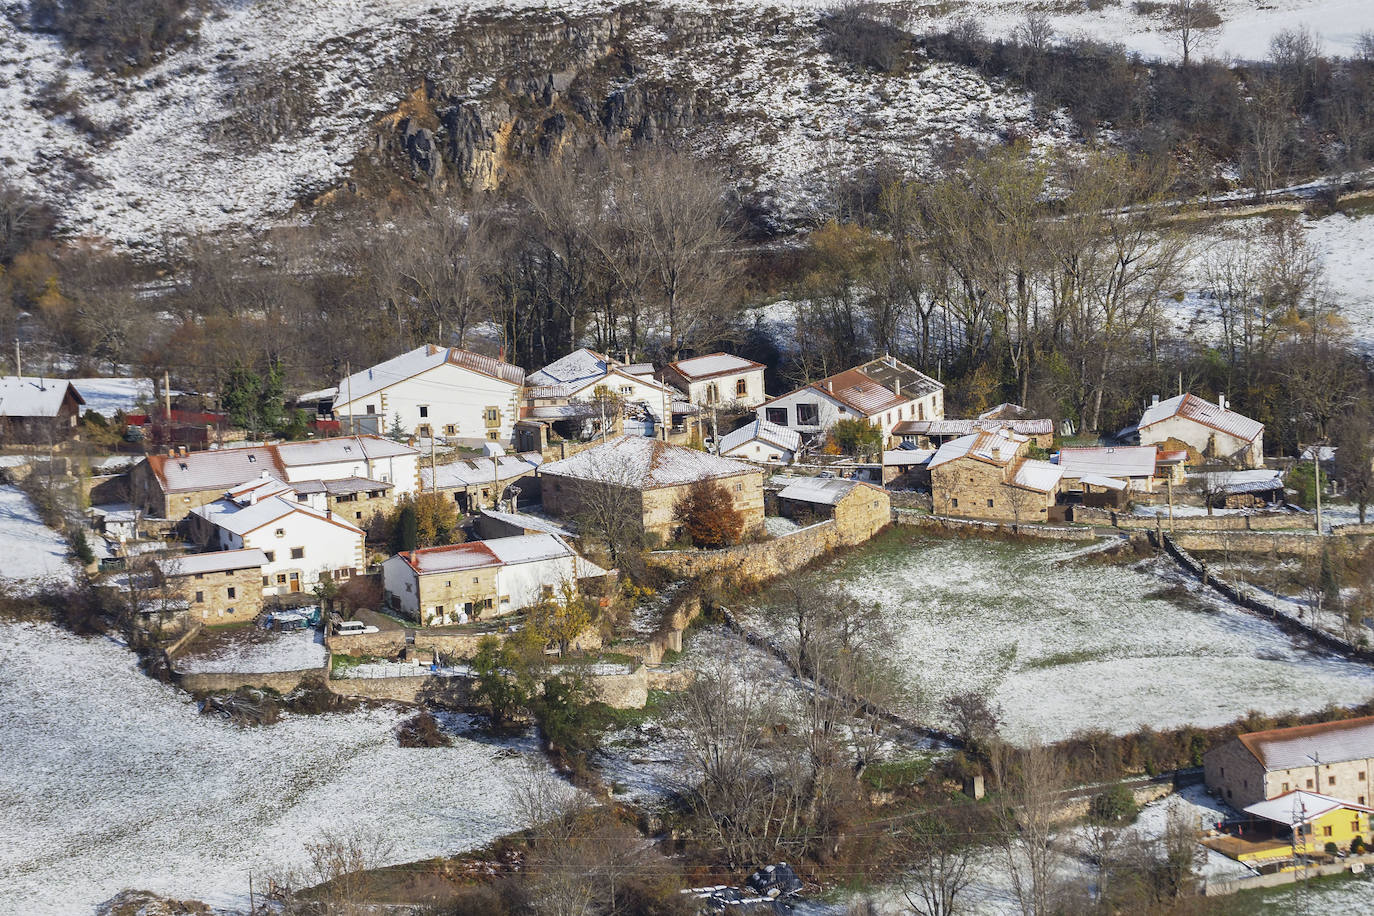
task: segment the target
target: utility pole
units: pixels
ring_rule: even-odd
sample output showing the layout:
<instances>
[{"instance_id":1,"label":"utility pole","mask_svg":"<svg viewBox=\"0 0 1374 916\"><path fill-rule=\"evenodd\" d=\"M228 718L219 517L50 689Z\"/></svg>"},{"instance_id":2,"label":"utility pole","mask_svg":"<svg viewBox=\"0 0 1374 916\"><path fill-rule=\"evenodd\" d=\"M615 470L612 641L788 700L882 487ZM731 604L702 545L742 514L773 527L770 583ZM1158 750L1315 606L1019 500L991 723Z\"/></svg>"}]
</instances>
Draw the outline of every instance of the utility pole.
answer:
<instances>
[{"instance_id":1,"label":"utility pole","mask_svg":"<svg viewBox=\"0 0 1374 916\"><path fill-rule=\"evenodd\" d=\"M431 476L431 492L437 495L437 466L435 444L435 437L431 434L430 440Z\"/></svg>"},{"instance_id":2,"label":"utility pole","mask_svg":"<svg viewBox=\"0 0 1374 916\"><path fill-rule=\"evenodd\" d=\"M249 875L250 905L250 909L249 912L250 916L255 916L256 913L254 887L252 873L250 870Z\"/></svg>"},{"instance_id":3,"label":"utility pole","mask_svg":"<svg viewBox=\"0 0 1374 916\"><path fill-rule=\"evenodd\" d=\"M349 406L350 430L340 430L346 434L355 434L355 430L351 421L353 409L351 391L351 373L350 362L346 359L345 368L346 402ZM337 402L338 392L336 392L335 398Z\"/></svg>"},{"instance_id":4,"label":"utility pole","mask_svg":"<svg viewBox=\"0 0 1374 916\"><path fill-rule=\"evenodd\" d=\"M1320 469L1321 447L1320 442L1313 444L1314 480L1315 484L1316 528L1319 537L1323 532L1321 509L1321 490Z\"/></svg>"},{"instance_id":5,"label":"utility pole","mask_svg":"<svg viewBox=\"0 0 1374 916\"><path fill-rule=\"evenodd\" d=\"M1169 527L1172 534L1174 527L1174 504L1172 492L1172 469L1170 469L1169 474L1166 478L1166 484L1168 503L1168 518L1170 523Z\"/></svg>"},{"instance_id":6,"label":"utility pole","mask_svg":"<svg viewBox=\"0 0 1374 916\"><path fill-rule=\"evenodd\" d=\"M164 369L163 382L164 407L165 411L165 419L170 427L171 417L171 407L169 373L168 369Z\"/></svg>"},{"instance_id":7,"label":"utility pole","mask_svg":"<svg viewBox=\"0 0 1374 916\"><path fill-rule=\"evenodd\" d=\"M16 377L22 377L22 369L20 345L20 340L16 337L14 341L15 371Z\"/></svg>"}]
</instances>

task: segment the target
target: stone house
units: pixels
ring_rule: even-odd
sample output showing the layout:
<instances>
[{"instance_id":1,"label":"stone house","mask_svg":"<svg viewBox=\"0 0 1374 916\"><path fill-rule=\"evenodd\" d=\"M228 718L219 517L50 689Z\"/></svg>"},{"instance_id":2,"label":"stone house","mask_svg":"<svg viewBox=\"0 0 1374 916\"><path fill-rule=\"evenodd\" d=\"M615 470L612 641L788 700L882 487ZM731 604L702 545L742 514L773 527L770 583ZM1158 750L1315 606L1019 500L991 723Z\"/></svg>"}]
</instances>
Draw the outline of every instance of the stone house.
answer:
<instances>
[{"instance_id":1,"label":"stone house","mask_svg":"<svg viewBox=\"0 0 1374 916\"><path fill-rule=\"evenodd\" d=\"M388 514L395 508L394 485L388 482L355 477L338 480L318 480L297 482L290 485L296 494L305 497L306 502L318 509L328 509L336 516L350 521L362 528L377 514Z\"/></svg>"},{"instance_id":2,"label":"stone house","mask_svg":"<svg viewBox=\"0 0 1374 916\"><path fill-rule=\"evenodd\" d=\"M675 505L693 484L706 480L717 482L731 498L732 505L743 517L745 535L762 530L764 522L763 470L755 466L680 446L635 436L625 436L607 441L564 460L543 464L539 470L544 512L556 517L577 518L594 503L604 505L611 500L637 521L643 533L661 543L673 540L680 526Z\"/></svg>"},{"instance_id":3,"label":"stone house","mask_svg":"<svg viewBox=\"0 0 1374 916\"><path fill-rule=\"evenodd\" d=\"M511 512L488 509L484 509L474 518L474 527L479 538L485 540L532 534L550 534L566 539L576 538L575 534L566 528L549 519L524 512Z\"/></svg>"},{"instance_id":4,"label":"stone house","mask_svg":"<svg viewBox=\"0 0 1374 916\"><path fill-rule=\"evenodd\" d=\"M1153 493L1155 484L1157 449L1153 446L1110 446L1102 447L1061 448L1056 462L1063 469L1063 490L1079 492L1090 486L1105 487L1143 493Z\"/></svg>"},{"instance_id":5,"label":"stone house","mask_svg":"<svg viewBox=\"0 0 1374 916\"><path fill-rule=\"evenodd\" d=\"M478 446L487 441L510 442L514 423L519 419L525 372L521 368L498 359L461 349L427 344L372 367L360 371L340 381L333 402L333 412L346 432L387 435L398 418L404 433L424 438L440 437L460 444Z\"/></svg>"},{"instance_id":6,"label":"stone house","mask_svg":"<svg viewBox=\"0 0 1374 916\"><path fill-rule=\"evenodd\" d=\"M462 459L432 468L422 464L420 468L420 484L423 491L443 493L456 503L460 512L475 512L484 507L490 507L509 498L512 486L518 486L521 498L527 500L538 495L538 482L533 477L544 458L538 451L511 455Z\"/></svg>"},{"instance_id":7,"label":"stone house","mask_svg":"<svg viewBox=\"0 0 1374 916\"><path fill-rule=\"evenodd\" d=\"M756 418L748 424L721 436L717 445L717 454L725 457L771 463L791 464L801 447L801 435L798 431L775 425L765 420Z\"/></svg>"},{"instance_id":8,"label":"stone house","mask_svg":"<svg viewBox=\"0 0 1374 916\"><path fill-rule=\"evenodd\" d=\"M885 489L866 482L833 478L791 477L777 495L779 511L782 516L805 522L833 518L844 543L858 543L864 541L891 523L891 501Z\"/></svg>"},{"instance_id":9,"label":"stone house","mask_svg":"<svg viewBox=\"0 0 1374 916\"><path fill-rule=\"evenodd\" d=\"M383 564L384 600L389 607L428 626L447 625L512 613L559 593L565 584L575 588L582 579L605 576L606 571L577 555L561 538L548 534L533 534L422 549L396 554Z\"/></svg>"},{"instance_id":10,"label":"stone house","mask_svg":"<svg viewBox=\"0 0 1374 916\"><path fill-rule=\"evenodd\" d=\"M65 440L75 435L85 400L70 381L38 377L4 376L0 378L0 444L30 444Z\"/></svg>"},{"instance_id":11,"label":"stone house","mask_svg":"<svg viewBox=\"0 0 1374 916\"><path fill-rule=\"evenodd\" d=\"M263 567L268 561L263 550L251 548L217 551L166 558L157 562L165 589L183 602L188 617L212 625L252 620L261 612L263 604Z\"/></svg>"},{"instance_id":12,"label":"stone house","mask_svg":"<svg viewBox=\"0 0 1374 916\"><path fill-rule=\"evenodd\" d=\"M894 432L906 446L924 449L935 449L949 441L973 433L1007 428L1030 439L1032 446L1048 451L1054 446L1054 421L1048 418L1037 418L1027 409L1018 405L1004 403L971 419L926 418L906 421L895 427Z\"/></svg>"},{"instance_id":13,"label":"stone house","mask_svg":"<svg viewBox=\"0 0 1374 916\"><path fill-rule=\"evenodd\" d=\"M594 413L586 408L595 400L598 390L605 390L619 399L623 406L621 418L607 418L608 425L620 427L627 435L662 436L674 426L674 401L679 398L674 389L655 379L652 364L623 364L588 348L581 348L530 374L526 381L524 416L535 419L564 419L584 414L590 418Z\"/></svg>"},{"instance_id":14,"label":"stone house","mask_svg":"<svg viewBox=\"0 0 1374 916\"><path fill-rule=\"evenodd\" d=\"M1320 793L1362 806L1370 804L1374 791L1369 778L1374 771L1374 716L1254 732L1239 736L1205 753L1203 761L1206 786L1237 809L1296 790Z\"/></svg>"},{"instance_id":15,"label":"stone house","mask_svg":"<svg viewBox=\"0 0 1374 916\"><path fill-rule=\"evenodd\" d=\"M893 436L895 428L903 421L937 419L944 417L943 384L890 356L885 356L802 387L766 402L757 408L758 417L776 426L793 429L804 434L826 433L840 419L862 419L881 429L885 440Z\"/></svg>"},{"instance_id":16,"label":"stone house","mask_svg":"<svg viewBox=\"0 0 1374 916\"><path fill-rule=\"evenodd\" d=\"M1224 397L1219 397L1216 404L1188 393L1162 401L1157 398L1143 414L1136 427L1141 445L1152 445L1174 448L1181 444L1205 459L1215 459L1242 468L1263 468L1263 424L1230 410Z\"/></svg>"},{"instance_id":17,"label":"stone house","mask_svg":"<svg viewBox=\"0 0 1374 916\"><path fill-rule=\"evenodd\" d=\"M681 360L667 364L662 373L662 380L684 393L692 404L705 406L730 405L753 408L765 401L764 380L765 365L727 353L714 353Z\"/></svg>"},{"instance_id":18,"label":"stone house","mask_svg":"<svg viewBox=\"0 0 1374 916\"><path fill-rule=\"evenodd\" d=\"M357 480L374 485L362 492L373 493L386 488L390 499L412 493L418 488L417 448L374 436L351 436L259 446L189 451L183 448L144 458L130 472L129 484L130 502L151 517L178 521L195 509L217 501L228 490L266 475L289 484Z\"/></svg>"},{"instance_id":19,"label":"stone house","mask_svg":"<svg viewBox=\"0 0 1374 916\"><path fill-rule=\"evenodd\" d=\"M1030 439L1006 429L976 433L950 441L939 448L929 464L931 479L933 510L935 514L1009 522L1016 524L1050 521L1061 484L1062 469L1055 464L1025 457Z\"/></svg>"}]
</instances>

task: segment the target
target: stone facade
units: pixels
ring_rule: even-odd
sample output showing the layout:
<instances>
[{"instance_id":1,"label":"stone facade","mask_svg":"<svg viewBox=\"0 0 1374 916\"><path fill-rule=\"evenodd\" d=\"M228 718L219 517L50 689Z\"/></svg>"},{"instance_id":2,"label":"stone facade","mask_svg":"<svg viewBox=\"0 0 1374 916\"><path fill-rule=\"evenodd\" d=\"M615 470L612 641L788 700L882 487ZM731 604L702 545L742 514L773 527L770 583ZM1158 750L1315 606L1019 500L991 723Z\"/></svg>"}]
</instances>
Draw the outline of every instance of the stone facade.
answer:
<instances>
[{"instance_id":1,"label":"stone facade","mask_svg":"<svg viewBox=\"0 0 1374 916\"><path fill-rule=\"evenodd\" d=\"M252 620L260 614L262 609L264 584L259 566L237 570L166 576L167 589L187 603L189 617L211 626Z\"/></svg>"},{"instance_id":2,"label":"stone facade","mask_svg":"<svg viewBox=\"0 0 1374 916\"><path fill-rule=\"evenodd\" d=\"M1266 793L1264 768L1251 752L1237 739L1232 740L1208 751L1203 758L1206 785L1237 810L1270 797Z\"/></svg>"},{"instance_id":3,"label":"stone facade","mask_svg":"<svg viewBox=\"0 0 1374 916\"><path fill-rule=\"evenodd\" d=\"M476 618L492 614L498 599L497 578L499 567L492 566L475 569L465 569L417 576L418 590L418 603L422 616L441 613L433 609L443 608L445 613L454 609L461 609ZM431 619L422 619L422 624L431 626Z\"/></svg>"},{"instance_id":4,"label":"stone facade","mask_svg":"<svg viewBox=\"0 0 1374 916\"><path fill-rule=\"evenodd\" d=\"M1044 493L1006 483L1006 468L965 456L941 464L931 471L933 510L935 514L1027 524L1048 522L1056 500L1056 491Z\"/></svg>"},{"instance_id":5,"label":"stone facade","mask_svg":"<svg viewBox=\"0 0 1374 916\"><path fill-rule=\"evenodd\" d=\"M629 513L638 515L644 534L664 543L673 539L679 527L676 509L677 502L690 489L691 484L637 490L619 487L614 484L563 477L547 476L541 482L544 511L551 515L572 518L583 513L585 506L598 499L611 499L626 506ZM762 470L752 470L714 480L730 495L733 508L740 513L744 521L744 535L750 535L762 529L764 516L763 474Z\"/></svg>"},{"instance_id":6,"label":"stone facade","mask_svg":"<svg viewBox=\"0 0 1374 916\"><path fill-rule=\"evenodd\" d=\"M842 543L855 544L864 542L891 523L891 502L887 492L875 486L861 484L856 486L834 506L833 515Z\"/></svg>"},{"instance_id":7,"label":"stone facade","mask_svg":"<svg viewBox=\"0 0 1374 916\"><path fill-rule=\"evenodd\" d=\"M1206 784L1237 809L1296 790L1315 792L1360 805L1367 805L1374 796L1374 785L1370 778L1374 771L1374 757L1269 770L1236 738L1204 754L1204 769Z\"/></svg>"}]
</instances>

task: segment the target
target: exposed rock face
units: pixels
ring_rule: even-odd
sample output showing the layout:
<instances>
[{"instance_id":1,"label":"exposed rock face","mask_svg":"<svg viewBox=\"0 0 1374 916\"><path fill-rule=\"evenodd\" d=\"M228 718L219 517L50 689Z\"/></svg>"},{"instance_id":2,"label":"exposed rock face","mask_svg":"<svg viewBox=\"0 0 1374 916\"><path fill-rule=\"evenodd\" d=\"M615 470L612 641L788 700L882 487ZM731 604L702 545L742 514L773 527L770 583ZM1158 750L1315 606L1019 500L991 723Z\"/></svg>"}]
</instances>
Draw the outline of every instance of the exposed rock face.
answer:
<instances>
[{"instance_id":1,"label":"exposed rock face","mask_svg":"<svg viewBox=\"0 0 1374 916\"><path fill-rule=\"evenodd\" d=\"M213 912L209 906L198 901L179 901L145 891L130 890L122 892L101 904L96 909L97 916L213 916Z\"/></svg>"}]
</instances>

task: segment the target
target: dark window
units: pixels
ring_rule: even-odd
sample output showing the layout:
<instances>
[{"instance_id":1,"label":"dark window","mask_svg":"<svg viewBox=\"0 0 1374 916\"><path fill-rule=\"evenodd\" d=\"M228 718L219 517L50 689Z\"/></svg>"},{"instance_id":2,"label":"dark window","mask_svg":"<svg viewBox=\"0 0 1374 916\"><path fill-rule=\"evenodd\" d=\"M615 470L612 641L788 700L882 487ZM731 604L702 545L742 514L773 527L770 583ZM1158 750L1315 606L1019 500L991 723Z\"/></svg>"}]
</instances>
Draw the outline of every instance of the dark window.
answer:
<instances>
[{"instance_id":1,"label":"dark window","mask_svg":"<svg viewBox=\"0 0 1374 916\"><path fill-rule=\"evenodd\" d=\"M992 499L988 499L987 502L988 507L993 507L994 505L994 500Z\"/></svg>"},{"instance_id":2,"label":"dark window","mask_svg":"<svg viewBox=\"0 0 1374 916\"><path fill-rule=\"evenodd\" d=\"M366 413L370 415L375 414L376 410L375 405L369 404L366 407Z\"/></svg>"},{"instance_id":3,"label":"dark window","mask_svg":"<svg viewBox=\"0 0 1374 916\"><path fill-rule=\"evenodd\" d=\"M228 587L226 591L226 596L228 599L232 599L236 598L236 587Z\"/></svg>"},{"instance_id":4,"label":"dark window","mask_svg":"<svg viewBox=\"0 0 1374 916\"><path fill-rule=\"evenodd\" d=\"M739 379L736 383L735 390L736 395L740 397L747 396L748 390L747 380L743 379Z\"/></svg>"},{"instance_id":5,"label":"dark window","mask_svg":"<svg viewBox=\"0 0 1374 916\"><path fill-rule=\"evenodd\" d=\"M419 409L419 416L422 418L428 418L428 405L420 405L418 409Z\"/></svg>"},{"instance_id":6,"label":"dark window","mask_svg":"<svg viewBox=\"0 0 1374 916\"><path fill-rule=\"evenodd\" d=\"M275 551L264 551L265 558L269 562L273 562L275 559Z\"/></svg>"},{"instance_id":7,"label":"dark window","mask_svg":"<svg viewBox=\"0 0 1374 916\"><path fill-rule=\"evenodd\" d=\"M293 547L291 550L291 559L299 559L303 558L305 549L302 547Z\"/></svg>"},{"instance_id":8,"label":"dark window","mask_svg":"<svg viewBox=\"0 0 1374 916\"><path fill-rule=\"evenodd\" d=\"M957 498L953 498L951 501L952 506L957 508L958 506L958 502Z\"/></svg>"},{"instance_id":9,"label":"dark window","mask_svg":"<svg viewBox=\"0 0 1374 916\"><path fill-rule=\"evenodd\" d=\"M818 405L814 403L803 403L796 406L798 425L807 426L818 425Z\"/></svg>"},{"instance_id":10,"label":"dark window","mask_svg":"<svg viewBox=\"0 0 1374 916\"><path fill-rule=\"evenodd\" d=\"M766 408L766 418L767 422L780 426L788 426L787 412L786 408L771 408Z\"/></svg>"},{"instance_id":11,"label":"dark window","mask_svg":"<svg viewBox=\"0 0 1374 916\"><path fill-rule=\"evenodd\" d=\"M204 593L201 591L197 591L195 594L195 603L203 603L204 599Z\"/></svg>"}]
</instances>

